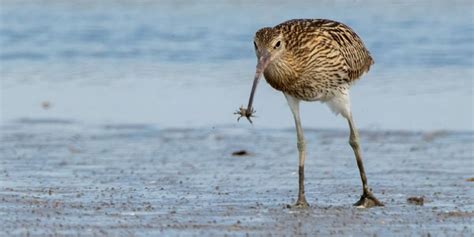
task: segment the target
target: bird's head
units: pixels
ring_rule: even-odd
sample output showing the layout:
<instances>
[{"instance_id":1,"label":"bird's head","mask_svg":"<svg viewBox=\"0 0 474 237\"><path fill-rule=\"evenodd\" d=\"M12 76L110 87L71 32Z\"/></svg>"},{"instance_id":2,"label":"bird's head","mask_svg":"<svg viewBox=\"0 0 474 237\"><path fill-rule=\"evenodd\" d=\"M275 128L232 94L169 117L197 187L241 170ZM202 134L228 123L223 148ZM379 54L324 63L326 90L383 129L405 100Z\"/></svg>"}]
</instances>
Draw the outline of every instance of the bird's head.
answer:
<instances>
[{"instance_id":1,"label":"bird's head","mask_svg":"<svg viewBox=\"0 0 474 237\"><path fill-rule=\"evenodd\" d=\"M254 46L256 55L258 60L257 71L263 72L270 63L279 59L285 50L285 42L282 34L278 31L273 28L266 27L257 31L254 38Z\"/></svg>"},{"instance_id":2,"label":"bird's head","mask_svg":"<svg viewBox=\"0 0 474 237\"><path fill-rule=\"evenodd\" d=\"M246 117L251 123L250 117L252 117L254 112L255 112L252 107L253 99L256 90L257 84L262 74L266 70L267 66L279 60L285 51L285 41L283 35L278 31L274 28L267 27L261 29L256 32L254 39L254 43L255 51L258 61L256 68L256 71L249 101L248 105L246 109L242 107L235 113L242 117Z\"/></svg>"}]
</instances>

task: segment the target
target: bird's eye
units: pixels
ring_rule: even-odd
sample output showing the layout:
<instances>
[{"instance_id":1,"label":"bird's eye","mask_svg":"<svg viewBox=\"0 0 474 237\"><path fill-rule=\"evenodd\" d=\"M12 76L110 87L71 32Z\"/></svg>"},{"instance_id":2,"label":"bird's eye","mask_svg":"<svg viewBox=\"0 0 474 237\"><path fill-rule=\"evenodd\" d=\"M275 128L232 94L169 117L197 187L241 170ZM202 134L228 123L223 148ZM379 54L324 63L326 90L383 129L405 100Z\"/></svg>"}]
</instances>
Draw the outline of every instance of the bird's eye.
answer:
<instances>
[{"instance_id":1,"label":"bird's eye","mask_svg":"<svg viewBox=\"0 0 474 237\"><path fill-rule=\"evenodd\" d=\"M280 47L281 43L281 41L278 41L275 45L274 47L275 49Z\"/></svg>"},{"instance_id":2,"label":"bird's eye","mask_svg":"<svg viewBox=\"0 0 474 237\"><path fill-rule=\"evenodd\" d=\"M255 41L253 42L255 50L257 49L257 45Z\"/></svg>"}]
</instances>

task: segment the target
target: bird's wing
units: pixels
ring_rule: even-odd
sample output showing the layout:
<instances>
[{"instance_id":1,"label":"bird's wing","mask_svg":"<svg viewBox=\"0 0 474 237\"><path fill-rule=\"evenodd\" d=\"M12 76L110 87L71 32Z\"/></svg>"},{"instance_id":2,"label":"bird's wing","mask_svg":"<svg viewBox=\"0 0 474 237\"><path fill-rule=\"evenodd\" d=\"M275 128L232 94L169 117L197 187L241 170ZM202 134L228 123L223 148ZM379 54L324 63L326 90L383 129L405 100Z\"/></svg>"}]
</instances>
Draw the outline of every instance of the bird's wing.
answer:
<instances>
[{"instance_id":1,"label":"bird's wing","mask_svg":"<svg viewBox=\"0 0 474 237\"><path fill-rule=\"evenodd\" d=\"M338 78L336 79L352 80L349 76L352 66L345 58L344 52L342 51L340 46L336 44L330 36L323 32L318 30L319 31L305 32L307 41L301 41L299 47L294 47L294 57L298 59L299 65L304 73L300 73L310 78L317 78L320 80L324 77L331 79Z\"/></svg>"},{"instance_id":2,"label":"bird's wing","mask_svg":"<svg viewBox=\"0 0 474 237\"><path fill-rule=\"evenodd\" d=\"M333 47L337 49L341 53L342 57L345 61L348 68L348 73L350 80L357 80L361 75L369 70L371 66L374 62L369 52L365 47L362 41L357 34L352 31L351 29L344 25L340 24L340 26L330 29L324 30L324 35L332 39L332 43Z\"/></svg>"},{"instance_id":3,"label":"bird's wing","mask_svg":"<svg viewBox=\"0 0 474 237\"><path fill-rule=\"evenodd\" d=\"M313 74L329 70L336 72L347 80L353 81L358 79L362 74L368 71L374 62L359 36L349 27L341 23L329 20L321 19L295 19L283 23L275 27L294 38L288 42L288 47L292 49L293 56L298 63L299 68L306 73L308 77L313 77L307 73Z\"/></svg>"}]
</instances>

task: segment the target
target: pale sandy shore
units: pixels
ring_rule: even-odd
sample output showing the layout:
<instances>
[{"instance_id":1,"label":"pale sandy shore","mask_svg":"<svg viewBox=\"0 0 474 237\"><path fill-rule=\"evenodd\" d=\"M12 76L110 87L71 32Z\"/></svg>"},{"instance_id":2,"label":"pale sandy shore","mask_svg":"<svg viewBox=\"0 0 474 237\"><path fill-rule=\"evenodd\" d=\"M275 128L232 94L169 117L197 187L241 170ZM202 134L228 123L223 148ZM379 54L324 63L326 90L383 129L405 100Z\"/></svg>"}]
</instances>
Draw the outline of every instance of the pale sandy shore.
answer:
<instances>
[{"instance_id":1,"label":"pale sandy shore","mask_svg":"<svg viewBox=\"0 0 474 237\"><path fill-rule=\"evenodd\" d=\"M82 235L109 236L271 236L324 236L472 236L474 232L474 183L468 180L474 177L473 132L361 131L363 153L370 184L376 196L386 204L384 208L357 209L350 205L358 199L360 185L355 161L347 141L347 130L306 130L308 156L306 170L307 197L311 207L307 210L286 209L286 205L295 201L297 185L295 136L292 129L283 130L241 129L227 127L192 129L161 129L154 125L126 124L92 125L63 120L23 120L2 125L0 143L0 236L73 236ZM424 197L424 205L409 204L407 198ZM236 150L246 150L250 155L231 156Z\"/></svg>"}]
</instances>

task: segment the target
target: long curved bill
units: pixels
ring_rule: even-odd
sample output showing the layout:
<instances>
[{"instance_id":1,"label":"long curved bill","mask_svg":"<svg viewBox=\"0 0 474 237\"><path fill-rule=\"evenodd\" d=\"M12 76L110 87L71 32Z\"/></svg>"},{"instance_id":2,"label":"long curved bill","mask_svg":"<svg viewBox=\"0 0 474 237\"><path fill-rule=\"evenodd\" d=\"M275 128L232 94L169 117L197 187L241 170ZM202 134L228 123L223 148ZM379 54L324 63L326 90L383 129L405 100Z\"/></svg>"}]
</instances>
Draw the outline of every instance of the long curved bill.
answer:
<instances>
[{"instance_id":1,"label":"long curved bill","mask_svg":"<svg viewBox=\"0 0 474 237\"><path fill-rule=\"evenodd\" d=\"M252 123L251 117L253 117L253 113L255 113L255 112L252 106L255 93L259 80L266 67L267 67L270 61L270 56L268 52L269 51L263 50L261 57L258 60L257 66L256 67L256 71L249 99L248 105L246 109L242 107L235 114L241 115L238 119L239 121L241 117L245 117L250 121L248 122Z\"/></svg>"}]
</instances>

